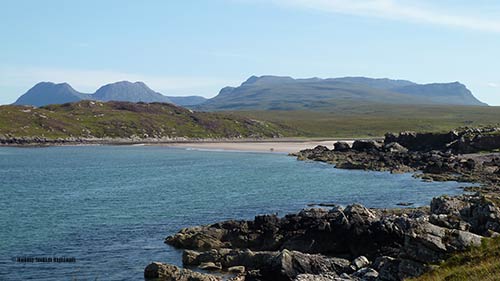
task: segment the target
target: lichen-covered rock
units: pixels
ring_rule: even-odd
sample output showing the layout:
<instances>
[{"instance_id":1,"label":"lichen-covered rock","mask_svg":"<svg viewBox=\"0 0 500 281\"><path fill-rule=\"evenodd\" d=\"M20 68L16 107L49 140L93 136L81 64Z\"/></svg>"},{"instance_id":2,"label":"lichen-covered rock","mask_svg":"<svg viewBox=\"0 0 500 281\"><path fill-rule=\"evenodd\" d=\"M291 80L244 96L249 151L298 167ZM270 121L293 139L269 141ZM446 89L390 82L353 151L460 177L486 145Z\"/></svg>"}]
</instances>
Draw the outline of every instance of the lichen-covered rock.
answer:
<instances>
[{"instance_id":1,"label":"lichen-covered rock","mask_svg":"<svg viewBox=\"0 0 500 281\"><path fill-rule=\"evenodd\" d=\"M413 221L410 230L405 237L405 242L402 253L404 257L424 263L434 263L442 260L451 253L458 251L464 250L471 246L479 246L483 237L469 232L453 229L449 229L437 226L425 221Z\"/></svg>"}]
</instances>

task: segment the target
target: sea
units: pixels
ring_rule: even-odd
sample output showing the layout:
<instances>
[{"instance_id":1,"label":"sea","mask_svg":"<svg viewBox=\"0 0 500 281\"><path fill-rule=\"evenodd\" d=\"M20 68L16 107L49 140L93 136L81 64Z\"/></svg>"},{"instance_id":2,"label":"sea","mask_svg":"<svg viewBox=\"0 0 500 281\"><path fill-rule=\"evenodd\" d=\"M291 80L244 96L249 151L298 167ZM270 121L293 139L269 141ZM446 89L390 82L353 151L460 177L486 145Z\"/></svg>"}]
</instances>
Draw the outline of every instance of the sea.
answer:
<instances>
[{"instance_id":1,"label":"sea","mask_svg":"<svg viewBox=\"0 0 500 281\"><path fill-rule=\"evenodd\" d=\"M312 204L326 203L344 206L354 203L380 208L398 207L397 203L411 203L415 206L428 205L433 197L445 194L452 195L462 193L464 184L455 182L424 182L411 175L336 169L332 165L310 161L299 161L287 154L200 150L159 146L63 146L59 147L25 148L0 147L0 280L143 280L144 267L155 260L181 266L182 251L164 244L164 239L182 228L232 219L252 219L255 215L276 213L280 216L307 208Z\"/></svg>"}]
</instances>

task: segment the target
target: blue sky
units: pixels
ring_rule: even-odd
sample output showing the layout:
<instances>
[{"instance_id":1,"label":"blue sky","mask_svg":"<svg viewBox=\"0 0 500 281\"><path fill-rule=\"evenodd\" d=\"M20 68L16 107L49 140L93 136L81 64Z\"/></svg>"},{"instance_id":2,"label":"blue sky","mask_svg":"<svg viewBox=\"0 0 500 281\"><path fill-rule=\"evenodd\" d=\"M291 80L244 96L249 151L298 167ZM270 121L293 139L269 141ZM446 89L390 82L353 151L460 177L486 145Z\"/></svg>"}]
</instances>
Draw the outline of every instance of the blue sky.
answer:
<instances>
[{"instance_id":1,"label":"blue sky","mask_svg":"<svg viewBox=\"0 0 500 281\"><path fill-rule=\"evenodd\" d=\"M11 103L38 81L68 82L81 92L94 92L100 85L121 80L143 81L155 90L167 95L190 95L215 96L223 86L239 84L251 75L284 75L296 77L320 77L361 76L406 79L421 83L460 81L468 86L478 98L492 105L500 105L500 1L488 0L469 1L459 0L231 0L68 1L4 0L0 9L0 104Z\"/></svg>"}]
</instances>

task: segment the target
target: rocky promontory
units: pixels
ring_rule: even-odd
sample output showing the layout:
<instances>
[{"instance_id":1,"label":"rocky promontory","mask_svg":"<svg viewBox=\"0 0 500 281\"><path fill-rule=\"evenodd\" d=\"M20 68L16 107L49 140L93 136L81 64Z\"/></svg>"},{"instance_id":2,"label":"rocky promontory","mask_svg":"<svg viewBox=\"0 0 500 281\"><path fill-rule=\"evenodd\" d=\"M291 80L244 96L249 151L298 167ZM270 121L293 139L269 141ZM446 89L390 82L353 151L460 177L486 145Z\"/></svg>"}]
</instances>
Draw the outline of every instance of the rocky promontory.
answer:
<instances>
[{"instance_id":1,"label":"rocky promontory","mask_svg":"<svg viewBox=\"0 0 500 281\"><path fill-rule=\"evenodd\" d=\"M500 128L494 127L487 127L483 128L466 128L445 133L425 133L403 132L398 135L390 133L386 135L384 141L364 140L356 140L351 146L346 143L335 143L333 149L322 146L318 146L313 149L306 149L294 154L299 160L310 160L326 162L332 164L341 169L356 169L380 171L389 171L394 173L413 172L427 180L453 180L465 182L478 182L489 186L498 184L500 173L500 134Z\"/></svg>"},{"instance_id":2,"label":"rocky promontory","mask_svg":"<svg viewBox=\"0 0 500 281\"><path fill-rule=\"evenodd\" d=\"M452 255L481 244L483 239L500 236L500 213L497 187L500 159L494 151L500 147L496 133L498 129L484 128L429 135L412 133L388 134L384 141L357 141L350 145L346 143L336 143L332 149L322 146L296 153L297 159L329 162L339 168L400 172L415 172L425 180L458 180L481 183L483 188L458 196L443 196L434 198L428 207L397 209L370 209L358 204L308 209L281 217L274 215L261 215L252 220L231 220L208 225L185 228L164 240L167 244L183 250L183 269L168 264L156 263L150 264L145 271L145 277L163 280L319 280L400 280L421 275Z\"/></svg>"}]
</instances>

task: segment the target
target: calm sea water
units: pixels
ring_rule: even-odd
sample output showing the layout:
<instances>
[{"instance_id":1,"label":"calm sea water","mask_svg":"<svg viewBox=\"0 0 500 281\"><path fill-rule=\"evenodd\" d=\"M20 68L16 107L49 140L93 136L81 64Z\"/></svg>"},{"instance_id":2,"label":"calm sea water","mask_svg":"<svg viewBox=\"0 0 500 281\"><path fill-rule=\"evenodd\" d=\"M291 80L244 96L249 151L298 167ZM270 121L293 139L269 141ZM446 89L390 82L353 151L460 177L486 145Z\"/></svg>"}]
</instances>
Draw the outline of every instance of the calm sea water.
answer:
<instances>
[{"instance_id":1,"label":"calm sea water","mask_svg":"<svg viewBox=\"0 0 500 281\"><path fill-rule=\"evenodd\" d=\"M177 264L181 263L181 252L164 244L163 239L183 227L210 223L228 219L249 219L258 214L296 212L310 203L333 202L343 205L358 202L371 207L393 207L399 202L413 202L417 205L428 204L433 196L460 193L459 183L424 183L407 175L393 175L386 173L339 170L318 162L302 162L282 154L200 151L144 146L88 146L83 147L15 148L0 148L0 280L97 280L141 280L145 266L152 261L162 261ZM12 261L16 257L75 257L77 263L20 263Z\"/></svg>"}]
</instances>

